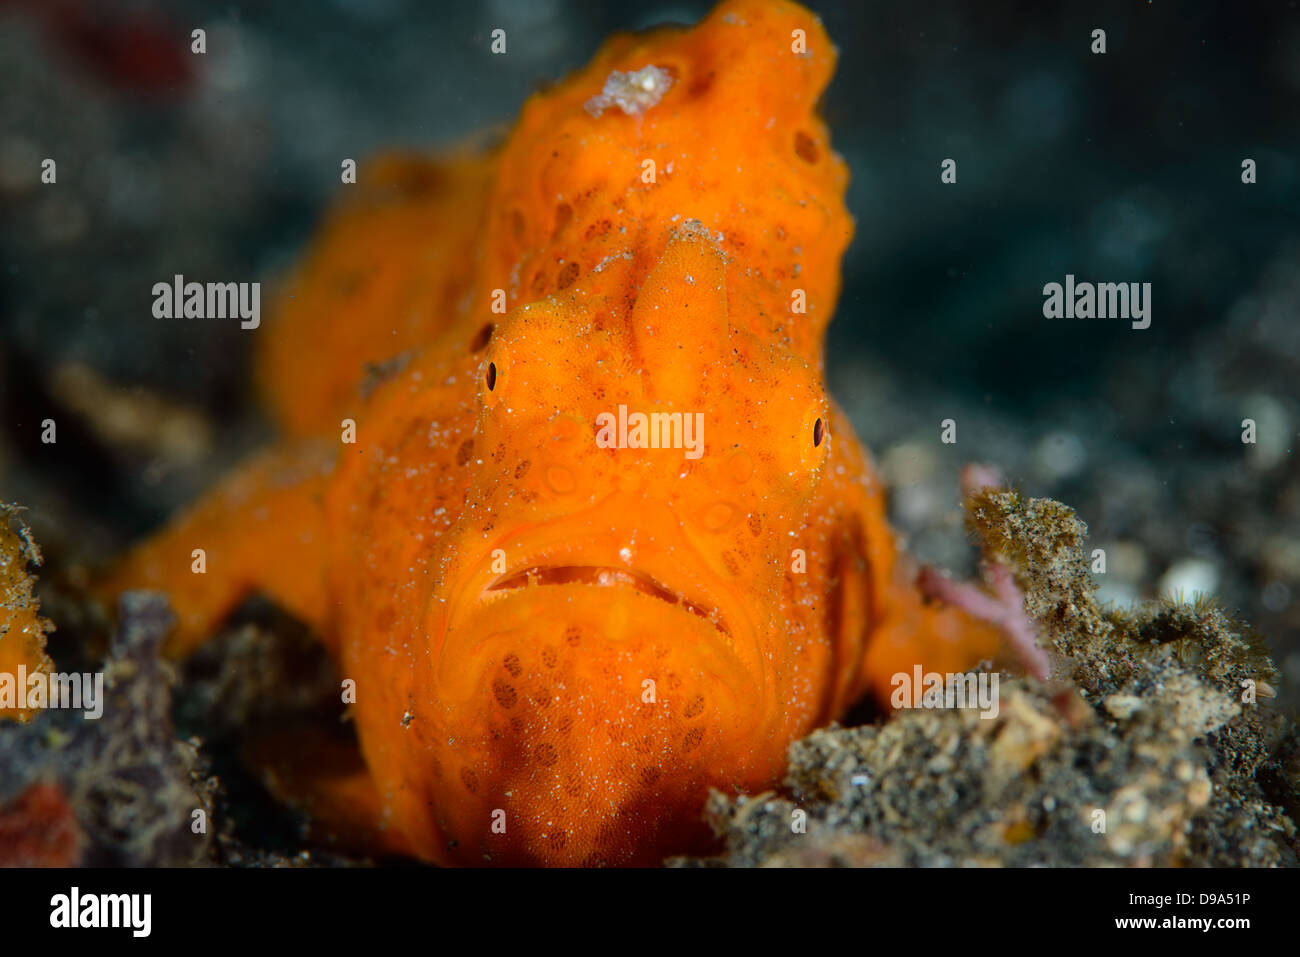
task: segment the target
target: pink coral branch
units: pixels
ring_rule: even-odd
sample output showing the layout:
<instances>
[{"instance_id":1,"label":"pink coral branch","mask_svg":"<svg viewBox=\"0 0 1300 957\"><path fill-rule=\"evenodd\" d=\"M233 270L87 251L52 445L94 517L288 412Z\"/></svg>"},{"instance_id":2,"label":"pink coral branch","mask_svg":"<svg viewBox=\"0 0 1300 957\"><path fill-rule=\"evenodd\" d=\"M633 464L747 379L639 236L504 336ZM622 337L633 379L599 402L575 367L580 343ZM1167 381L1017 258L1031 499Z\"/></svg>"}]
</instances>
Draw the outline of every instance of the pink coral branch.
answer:
<instances>
[{"instance_id":1,"label":"pink coral branch","mask_svg":"<svg viewBox=\"0 0 1300 957\"><path fill-rule=\"evenodd\" d=\"M956 581L930 566L922 567L916 582L924 595L964 610L975 617L1001 628L1022 669L1043 681L1050 676L1050 661L1046 653L1037 643L1037 630L1024 610L1024 596L1006 565L991 560L985 564L986 579L992 589L991 595L971 583Z\"/></svg>"},{"instance_id":2,"label":"pink coral branch","mask_svg":"<svg viewBox=\"0 0 1300 957\"><path fill-rule=\"evenodd\" d=\"M990 561L984 563L984 579L993 590L992 595L967 581L955 581L932 566L924 566L917 577L917 585L924 596L943 602L1000 628L1023 671L1045 681L1052 672L1052 663L1037 641L1037 629L1024 610L1024 594L1004 563ZM987 468L968 465L962 472L962 485L970 492L996 484L997 471L975 471Z\"/></svg>"},{"instance_id":3,"label":"pink coral branch","mask_svg":"<svg viewBox=\"0 0 1300 957\"><path fill-rule=\"evenodd\" d=\"M1044 681L1050 676L1050 659L1037 640L1037 629L1024 610L1024 595L1006 565L995 560L987 560L983 565L984 577L991 590L991 594L968 582L958 582L931 567L922 567L916 583L926 596L956 607L1001 629L1022 670ZM988 489L1001 489L1007 486L1006 478L997 466L985 463L969 463L963 467L960 478L963 495L968 498Z\"/></svg>"}]
</instances>

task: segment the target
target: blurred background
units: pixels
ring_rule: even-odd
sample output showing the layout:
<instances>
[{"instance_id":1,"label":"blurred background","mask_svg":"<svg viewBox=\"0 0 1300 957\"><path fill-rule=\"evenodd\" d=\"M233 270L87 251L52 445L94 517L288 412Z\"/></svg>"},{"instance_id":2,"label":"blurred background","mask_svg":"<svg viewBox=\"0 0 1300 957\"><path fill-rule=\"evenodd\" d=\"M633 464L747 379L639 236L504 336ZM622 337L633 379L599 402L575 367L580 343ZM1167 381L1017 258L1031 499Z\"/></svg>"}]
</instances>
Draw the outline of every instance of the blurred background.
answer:
<instances>
[{"instance_id":1,"label":"blurred background","mask_svg":"<svg viewBox=\"0 0 1300 957\"><path fill-rule=\"evenodd\" d=\"M1108 558L1102 594L1120 605L1172 592L1209 591L1266 635L1283 670L1286 702L1300 701L1300 227L1300 12L1295 1L1055 4L939 2L812 2L840 50L839 71L823 105L836 145L853 171L848 203L858 223L829 349L830 382L892 485L894 521L919 557L969 572L974 558L961 529L956 476L964 461L995 462L1020 489L1073 505ZM338 188L340 161L398 145L433 149L509 123L528 94L586 61L609 32L700 19L711 5L691 2L324 0L310 4L165 0L0 2L0 499L19 502L54 566L100 559L156 525L269 435L250 387L251 334L234 324L153 320L151 286L179 272L196 278L267 279L292 262ZM1042 287L1070 273L1080 280L1152 283L1152 326L1139 332L1120 320L1044 320ZM938 443L941 419L959 423L955 447ZM40 184L41 160L57 160L57 186ZM207 54L189 53L191 29L207 31ZM508 54L490 54L490 33L507 30ZM944 158L957 160L957 185L939 182ZM40 442L43 419L57 419L58 444ZM1256 420L1257 443L1242 444L1242 419ZM1258 183L1241 183L1243 159L1256 161ZM1095 28L1106 30L1107 53L1090 53Z\"/></svg>"}]
</instances>

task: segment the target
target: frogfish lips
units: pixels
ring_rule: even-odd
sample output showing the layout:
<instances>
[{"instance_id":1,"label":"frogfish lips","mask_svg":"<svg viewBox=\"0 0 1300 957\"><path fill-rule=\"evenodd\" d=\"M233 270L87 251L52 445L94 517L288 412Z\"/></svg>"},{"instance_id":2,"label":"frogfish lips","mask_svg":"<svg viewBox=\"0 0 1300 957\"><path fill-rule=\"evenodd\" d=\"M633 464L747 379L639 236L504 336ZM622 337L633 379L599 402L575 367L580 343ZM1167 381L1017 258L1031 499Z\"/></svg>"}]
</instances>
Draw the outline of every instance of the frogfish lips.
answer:
<instances>
[{"instance_id":1,"label":"frogfish lips","mask_svg":"<svg viewBox=\"0 0 1300 957\"><path fill-rule=\"evenodd\" d=\"M576 646L576 635L590 636L583 654L590 657L596 644L612 648L625 660L643 655L672 660L677 671L706 674L739 702L761 702L768 685L756 624L763 616L752 607L756 597L749 590L711 571L668 508L614 497L587 511L535 525L481 553L456 576L431 607L424 627L432 646L438 697L452 708L483 683L489 666L483 650L498 642L536 649L549 643L558 655Z\"/></svg>"},{"instance_id":2,"label":"frogfish lips","mask_svg":"<svg viewBox=\"0 0 1300 957\"><path fill-rule=\"evenodd\" d=\"M761 674L753 665L751 630L745 612L712 592L679 590L663 572L607 562L589 553L559 558L529 556L501 574L476 580L472 591L451 602L440 647L435 647L434 705L438 718L441 774L455 773L467 799L453 809L443 827L470 861L563 864L656 863L687 834L703 841L702 802L710 787L743 787L753 773L737 743L762 733Z\"/></svg>"},{"instance_id":3,"label":"frogfish lips","mask_svg":"<svg viewBox=\"0 0 1300 957\"><path fill-rule=\"evenodd\" d=\"M635 569L606 566L570 564L533 566L502 578L488 587L487 592L496 593L537 585L585 584L595 587L627 587L699 616L709 622L730 642L730 629L720 609L695 602L658 581L648 574Z\"/></svg>"}]
</instances>

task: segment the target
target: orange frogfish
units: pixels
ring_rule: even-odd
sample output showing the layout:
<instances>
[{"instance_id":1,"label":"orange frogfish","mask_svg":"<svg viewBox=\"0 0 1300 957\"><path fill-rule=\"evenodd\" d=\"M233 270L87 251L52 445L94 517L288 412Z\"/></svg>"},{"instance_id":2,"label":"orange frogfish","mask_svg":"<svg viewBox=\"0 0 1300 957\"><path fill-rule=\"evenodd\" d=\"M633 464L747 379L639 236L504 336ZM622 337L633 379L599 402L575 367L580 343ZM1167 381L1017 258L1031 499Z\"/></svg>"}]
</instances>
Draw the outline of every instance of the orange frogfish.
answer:
<instances>
[{"instance_id":1,"label":"orange frogfish","mask_svg":"<svg viewBox=\"0 0 1300 957\"><path fill-rule=\"evenodd\" d=\"M754 792L779 782L790 742L837 718L866 694L888 703L893 674L964 671L999 651L998 630L953 606L924 600L885 520L885 493L851 427L824 387L823 337L838 296L840 260L854 230L843 201L848 173L815 109L837 56L817 17L792 2L727 0L699 25L612 38L586 68L526 102L515 129L492 152L439 159L389 155L363 168L323 227L261 333L259 377L283 439L122 560L103 584L104 595L145 587L169 592L178 620L168 653L186 655L253 591L265 594L310 625L335 658L361 753L346 772L312 753L306 738L273 774L277 789L341 832L438 864L638 865L707 846L700 810L710 788Z\"/></svg>"}]
</instances>

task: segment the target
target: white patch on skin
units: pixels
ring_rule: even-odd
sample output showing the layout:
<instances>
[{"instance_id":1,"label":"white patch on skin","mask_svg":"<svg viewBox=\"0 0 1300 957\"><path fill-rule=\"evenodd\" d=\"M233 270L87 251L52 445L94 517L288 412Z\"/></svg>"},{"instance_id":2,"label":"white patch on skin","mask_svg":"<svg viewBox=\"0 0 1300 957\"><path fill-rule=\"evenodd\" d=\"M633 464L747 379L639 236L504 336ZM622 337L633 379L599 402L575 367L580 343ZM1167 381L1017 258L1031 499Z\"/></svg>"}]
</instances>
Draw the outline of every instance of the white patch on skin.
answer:
<instances>
[{"instance_id":1,"label":"white patch on skin","mask_svg":"<svg viewBox=\"0 0 1300 957\"><path fill-rule=\"evenodd\" d=\"M666 70L652 65L648 65L639 70L632 72L613 71L606 80L602 92L586 102L585 109L592 115L598 117L606 110L617 105L627 116L640 115L657 104L673 85L672 75Z\"/></svg>"}]
</instances>

